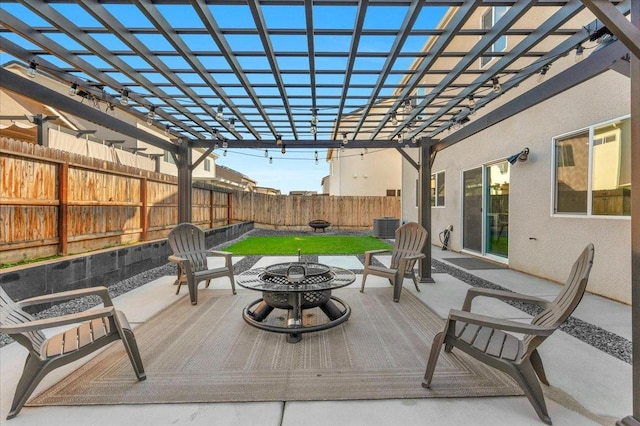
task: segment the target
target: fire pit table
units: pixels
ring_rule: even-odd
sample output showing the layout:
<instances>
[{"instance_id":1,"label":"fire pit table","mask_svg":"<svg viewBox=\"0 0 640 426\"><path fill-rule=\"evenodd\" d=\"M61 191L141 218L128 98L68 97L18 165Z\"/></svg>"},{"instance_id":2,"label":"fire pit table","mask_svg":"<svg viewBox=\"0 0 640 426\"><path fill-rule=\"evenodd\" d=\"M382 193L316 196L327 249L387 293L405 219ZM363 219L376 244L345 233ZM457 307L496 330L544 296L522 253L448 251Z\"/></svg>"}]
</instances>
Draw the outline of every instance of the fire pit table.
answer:
<instances>
[{"instance_id":1,"label":"fire pit table","mask_svg":"<svg viewBox=\"0 0 640 426\"><path fill-rule=\"evenodd\" d=\"M355 281L355 274L347 269L332 267L317 263L292 262L272 265L265 268L257 268L246 271L237 276L236 283L245 288L262 292L262 297L246 306L243 311L243 318L248 324L263 330L288 334L288 342L295 343L300 341L303 333L319 331L334 327L346 321L351 313L351 309L343 300L331 295L331 290L347 286ZM313 325L303 324L303 310L319 307L328 318L327 322ZM267 317L276 308L287 310L287 319L283 325L266 322Z\"/></svg>"}]
</instances>

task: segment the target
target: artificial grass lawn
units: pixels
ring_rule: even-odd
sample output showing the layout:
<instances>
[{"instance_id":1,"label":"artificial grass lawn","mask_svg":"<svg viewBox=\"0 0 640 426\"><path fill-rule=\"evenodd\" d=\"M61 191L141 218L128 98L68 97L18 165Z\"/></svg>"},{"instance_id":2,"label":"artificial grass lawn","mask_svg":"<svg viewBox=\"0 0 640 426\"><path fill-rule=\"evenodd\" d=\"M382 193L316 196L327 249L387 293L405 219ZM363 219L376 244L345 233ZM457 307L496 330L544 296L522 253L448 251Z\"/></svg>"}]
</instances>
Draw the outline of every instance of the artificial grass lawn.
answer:
<instances>
[{"instance_id":1,"label":"artificial grass lawn","mask_svg":"<svg viewBox=\"0 0 640 426\"><path fill-rule=\"evenodd\" d=\"M385 249L392 249L390 245L372 236L316 236L275 236L251 237L223 249L226 251L231 252L235 255L297 255L299 248L302 255L313 254L363 254L366 250Z\"/></svg>"}]
</instances>

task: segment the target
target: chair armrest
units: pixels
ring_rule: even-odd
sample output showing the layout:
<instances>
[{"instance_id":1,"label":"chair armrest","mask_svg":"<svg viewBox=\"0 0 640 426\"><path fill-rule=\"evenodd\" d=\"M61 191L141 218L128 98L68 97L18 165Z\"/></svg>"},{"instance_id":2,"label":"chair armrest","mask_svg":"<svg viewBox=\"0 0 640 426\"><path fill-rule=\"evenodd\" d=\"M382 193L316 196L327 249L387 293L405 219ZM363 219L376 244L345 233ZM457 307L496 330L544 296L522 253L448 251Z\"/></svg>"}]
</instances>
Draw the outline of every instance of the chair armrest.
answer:
<instances>
[{"instance_id":1,"label":"chair armrest","mask_svg":"<svg viewBox=\"0 0 640 426\"><path fill-rule=\"evenodd\" d=\"M420 254L416 254L405 256L404 256L400 259L412 260L416 259L415 260L423 258L427 257L426 256L426 255L422 253L418 253Z\"/></svg>"},{"instance_id":2,"label":"chair armrest","mask_svg":"<svg viewBox=\"0 0 640 426\"><path fill-rule=\"evenodd\" d=\"M207 255L229 257L233 255L231 252L220 251L216 250L207 250Z\"/></svg>"},{"instance_id":3,"label":"chair armrest","mask_svg":"<svg viewBox=\"0 0 640 426\"><path fill-rule=\"evenodd\" d=\"M179 263L187 261L188 259L185 258L178 255L170 255L168 258L168 260L172 262Z\"/></svg>"},{"instance_id":4,"label":"chair armrest","mask_svg":"<svg viewBox=\"0 0 640 426\"><path fill-rule=\"evenodd\" d=\"M34 305L82 297L90 295L97 295L101 297L105 307L113 306L110 296L106 287L102 286L59 292L35 297L22 300L15 303L20 307L29 306Z\"/></svg>"},{"instance_id":5,"label":"chair armrest","mask_svg":"<svg viewBox=\"0 0 640 426\"><path fill-rule=\"evenodd\" d=\"M376 249L378 250L373 250L365 251L365 261L364 265L366 266L370 265L372 257L374 254L378 254L387 252L391 252L391 249Z\"/></svg>"},{"instance_id":6,"label":"chair armrest","mask_svg":"<svg viewBox=\"0 0 640 426\"><path fill-rule=\"evenodd\" d=\"M473 287L468 290L462 307L462 311L470 311L473 299L478 296L490 297L502 300L512 300L535 304L545 307L549 305L549 301L536 297L515 292L477 287Z\"/></svg>"},{"instance_id":7,"label":"chair armrest","mask_svg":"<svg viewBox=\"0 0 640 426\"><path fill-rule=\"evenodd\" d=\"M0 331L9 334L13 334L40 330L58 326L71 324L114 315L115 311L115 307L111 306L109 307L101 308L74 314L70 314L46 319L41 319L19 324L11 325L4 325L0 326Z\"/></svg>"},{"instance_id":8,"label":"chair armrest","mask_svg":"<svg viewBox=\"0 0 640 426\"><path fill-rule=\"evenodd\" d=\"M543 327L538 325L523 323L505 319L501 319L493 317L452 309L449 313L449 320L466 322L466 323L489 327L506 331L532 335L545 336L549 336L555 331L556 327Z\"/></svg>"}]
</instances>

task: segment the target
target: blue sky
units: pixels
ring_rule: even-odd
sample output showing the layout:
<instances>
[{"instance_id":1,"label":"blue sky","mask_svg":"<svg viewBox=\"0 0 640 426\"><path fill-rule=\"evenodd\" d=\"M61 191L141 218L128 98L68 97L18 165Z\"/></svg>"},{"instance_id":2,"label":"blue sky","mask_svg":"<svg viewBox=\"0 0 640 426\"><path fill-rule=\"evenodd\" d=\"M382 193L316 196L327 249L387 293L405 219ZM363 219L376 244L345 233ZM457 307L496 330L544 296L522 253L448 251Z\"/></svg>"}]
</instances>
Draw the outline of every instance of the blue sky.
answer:
<instances>
[{"instance_id":1,"label":"blue sky","mask_svg":"<svg viewBox=\"0 0 640 426\"><path fill-rule=\"evenodd\" d=\"M104 10L83 9L79 4L54 2L46 4L86 32L88 41L96 42L108 49L151 84L160 86L162 95L151 94L148 89L91 52L82 39L77 40L54 31L54 22L17 3L5 3L1 7L32 27L53 29L40 34L62 47L77 52L81 59L107 74L132 92L144 96L147 104L129 104L144 114L154 105L206 136L209 131L166 103L169 98L227 138L231 148L234 138L209 113L224 101L180 55L170 54L175 48L162 34L147 31L155 26L140 9L132 4L102 4ZM225 32L224 39L248 79L260 104L256 106L225 58L215 40L206 32L180 34L180 38L192 52L198 52L198 61L223 88L225 95L237 106L236 110L259 134L258 140L275 140L262 114L266 114L285 141L294 137L291 116L300 140L310 140L311 96L306 34L271 33L269 38L283 85L297 85L286 89L290 114L280 97L262 41L257 33L233 33L232 29L254 29L256 25L250 7L240 4L218 4L207 6L217 24ZM326 35L323 30L353 30L359 7L320 4L313 7L314 39L318 119L318 140L330 139L333 122L340 111L338 107L352 40L352 34ZM280 189L284 193L294 190L321 191L321 179L329 173L325 150L318 150L319 163L315 165L314 150L288 150L286 156L277 151L268 153L273 159L272 165L260 150L230 150L225 157L219 148L217 163L238 171L257 181L258 185ZM394 32L400 28L409 11L407 5L372 5L367 6L358 53L375 53L355 58L350 84L374 85L395 39ZM155 58L169 69L198 95L194 99L179 85L172 85L168 79L115 34L100 31L104 16L114 19L127 28L143 29L132 34L153 52L162 52ZM306 30L305 5L264 5L259 8L267 30L289 29ZM403 56L397 58L377 98L392 96L396 85L429 38L425 35L409 35L402 47ZM157 10L174 29L206 29L205 25L190 4L157 4ZM414 24L413 29L435 29L447 8L439 6L424 6ZM364 107L371 94L370 87L349 88L344 101L343 114ZM4 37L25 48L38 50L32 43L15 34L3 33ZM245 140L257 138L236 116L236 129ZM70 64L52 54L42 53L42 58L61 68L69 68ZM71 71L70 79L95 80L81 72ZM380 34L365 34L367 30L389 30ZM106 86L107 94L118 95L118 91ZM225 119L231 118L231 111L226 109ZM169 122L159 120L160 128ZM297 51L304 55L288 55ZM174 131L183 131L172 125Z\"/></svg>"}]
</instances>

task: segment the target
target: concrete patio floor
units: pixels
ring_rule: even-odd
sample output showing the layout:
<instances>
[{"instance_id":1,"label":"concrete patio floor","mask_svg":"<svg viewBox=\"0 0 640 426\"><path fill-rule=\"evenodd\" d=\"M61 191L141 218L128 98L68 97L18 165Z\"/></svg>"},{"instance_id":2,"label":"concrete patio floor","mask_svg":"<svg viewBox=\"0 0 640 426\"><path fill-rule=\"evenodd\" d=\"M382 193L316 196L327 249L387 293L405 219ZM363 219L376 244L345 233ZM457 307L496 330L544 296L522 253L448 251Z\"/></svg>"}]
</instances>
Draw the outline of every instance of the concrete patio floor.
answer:
<instances>
[{"instance_id":1,"label":"concrete patio floor","mask_svg":"<svg viewBox=\"0 0 640 426\"><path fill-rule=\"evenodd\" d=\"M20 345L13 343L0 349L0 423L14 425L161 425L254 425L277 426L429 424L434 425L464 424L479 425L542 425L526 397L514 397L341 401L185 404L122 405L23 408L19 416L9 421L5 420L27 352ZM631 365L561 331L556 331L539 349L551 386L545 390L548 409L554 425L614 425L616 420L629 415L632 409ZM169 305L187 296L186 288L176 297L173 285L174 277L165 276L114 299L115 306L124 311L135 328ZM631 307L587 293L573 316L631 340ZM412 292L442 317L446 317L449 308L461 306L468 284L448 274L434 273L435 284L421 284L419 294L408 280L403 290ZM552 299L560 289L557 284L507 269L465 271L506 288ZM473 311L509 318L528 320L527 314L502 302L478 299ZM35 395L52 385L89 359L85 359L50 373L36 390ZM356 256L320 256L318 261L353 269L363 269ZM433 258L447 264L442 258L465 257L433 247ZM255 267L295 259L295 257L262 257ZM370 276L366 287L389 286L386 280ZM210 288L229 288L226 278L213 281ZM351 287L359 287L362 278L359 274ZM384 263L390 260L382 256L377 259Z\"/></svg>"}]
</instances>

